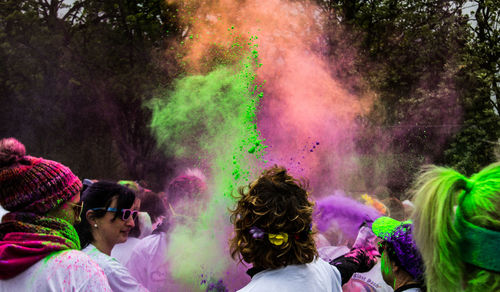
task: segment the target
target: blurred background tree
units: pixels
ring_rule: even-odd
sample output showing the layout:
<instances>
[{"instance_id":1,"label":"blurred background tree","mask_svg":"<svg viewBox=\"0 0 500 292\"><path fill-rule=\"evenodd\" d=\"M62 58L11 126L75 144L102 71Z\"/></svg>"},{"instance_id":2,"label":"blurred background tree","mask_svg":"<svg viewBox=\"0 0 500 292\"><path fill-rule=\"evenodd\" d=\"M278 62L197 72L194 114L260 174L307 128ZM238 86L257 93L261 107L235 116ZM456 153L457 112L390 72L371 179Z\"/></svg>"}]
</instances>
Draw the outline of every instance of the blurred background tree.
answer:
<instances>
[{"instance_id":1,"label":"blurred background tree","mask_svg":"<svg viewBox=\"0 0 500 292\"><path fill-rule=\"evenodd\" d=\"M347 82L360 75L362 79L350 85L351 90L361 92L367 88L373 88L379 96L370 114L359 118L361 129L358 142L358 150L363 158L363 176L374 178L368 189L374 189L381 184L388 186L392 195L398 197L404 193L421 165L427 163L435 163L454 167L469 175L495 160L494 150L500 136L500 121L498 108L499 64L499 19L500 3L496 1L441 1L431 0L409 1L381 0L373 1L355 1L316 0L328 16L325 21L326 39L328 50L325 54L335 60L353 45L358 51L351 61L336 67L337 76ZM351 38L344 42L339 36L339 31L347 31Z\"/></svg>"},{"instance_id":2,"label":"blurred background tree","mask_svg":"<svg viewBox=\"0 0 500 292\"><path fill-rule=\"evenodd\" d=\"M143 100L150 98L157 86L168 87L170 83L180 72L176 57L168 56L168 45L179 37L175 5L169 5L162 1L74 1L70 6L61 1L2 1L0 5L0 62L2 69L0 76L0 108L2 120L0 127L0 136L15 136L25 143L34 155L40 155L64 162L82 177L116 179L145 179L160 188L166 173L171 169L171 159L156 149L156 142L149 132L150 111L142 107Z\"/></svg>"},{"instance_id":3,"label":"blurred background tree","mask_svg":"<svg viewBox=\"0 0 500 292\"><path fill-rule=\"evenodd\" d=\"M482 167L498 159L495 153L500 141L500 121L499 117L500 107L498 98L500 93L500 1L485 1L481 0L468 2L471 8L471 33L463 53L463 67L457 76L457 84L462 90L461 100L464 116L464 124L445 153L446 161L457 168L468 174L474 173Z\"/></svg>"}]
</instances>

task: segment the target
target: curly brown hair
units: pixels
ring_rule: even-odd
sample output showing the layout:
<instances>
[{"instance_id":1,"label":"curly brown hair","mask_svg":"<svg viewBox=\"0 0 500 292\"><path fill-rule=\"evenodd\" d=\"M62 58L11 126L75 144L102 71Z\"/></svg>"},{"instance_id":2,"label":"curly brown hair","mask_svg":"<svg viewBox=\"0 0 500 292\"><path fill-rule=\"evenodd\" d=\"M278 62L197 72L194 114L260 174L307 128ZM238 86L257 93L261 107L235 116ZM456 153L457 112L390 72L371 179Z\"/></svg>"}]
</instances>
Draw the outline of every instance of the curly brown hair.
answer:
<instances>
[{"instance_id":1,"label":"curly brown hair","mask_svg":"<svg viewBox=\"0 0 500 292\"><path fill-rule=\"evenodd\" d=\"M307 184L296 179L289 175L284 167L275 166L264 171L259 178L247 186L239 188L239 200L235 209L231 211L231 221L234 225L235 235L231 240L230 252L233 259L238 258L257 267L265 269L269 268L274 269L289 265L311 263L318 254L313 237L312 226L312 216L314 204L308 200ZM280 245L273 245L268 239L268 233L288 233L288 241ZM265 232L264 238L254 238L250 232L251 227L256 227Z\"/></svg>"}]
</instances>

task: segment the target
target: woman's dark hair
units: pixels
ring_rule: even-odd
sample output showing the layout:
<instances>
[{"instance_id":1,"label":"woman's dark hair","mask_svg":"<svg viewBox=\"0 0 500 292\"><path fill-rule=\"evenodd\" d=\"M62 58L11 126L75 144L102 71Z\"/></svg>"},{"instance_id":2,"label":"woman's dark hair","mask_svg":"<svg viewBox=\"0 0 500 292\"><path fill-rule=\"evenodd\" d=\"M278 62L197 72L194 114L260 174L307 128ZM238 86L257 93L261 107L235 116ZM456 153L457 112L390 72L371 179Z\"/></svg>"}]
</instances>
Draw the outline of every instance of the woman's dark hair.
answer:
<instances>
[{"instance_id":1,"label":"woman's dark hair","mask_svg":"<svg viewBox=\"0 0 500 292\"><path fill-rule=\"evenodd\" d=\"M85 203L82 211L81 222L76 227L80 240L82 249L89 245L94 239L91 232L91 228L90 224L87 220L86 215L87 211L94 208L107 208L111 205L113 198L117 198L117 210L130 208L134 203L135 199L135 195L133 191L124 186L112 182L104 181L97 181L90 186L82 193L81 200ZM105 216L106 212L105 210L94 210L94 214L95 218L101 218ZM115 212L113 220L120 219L122 215L120 212Z\"/></svg>"}]
</instances>

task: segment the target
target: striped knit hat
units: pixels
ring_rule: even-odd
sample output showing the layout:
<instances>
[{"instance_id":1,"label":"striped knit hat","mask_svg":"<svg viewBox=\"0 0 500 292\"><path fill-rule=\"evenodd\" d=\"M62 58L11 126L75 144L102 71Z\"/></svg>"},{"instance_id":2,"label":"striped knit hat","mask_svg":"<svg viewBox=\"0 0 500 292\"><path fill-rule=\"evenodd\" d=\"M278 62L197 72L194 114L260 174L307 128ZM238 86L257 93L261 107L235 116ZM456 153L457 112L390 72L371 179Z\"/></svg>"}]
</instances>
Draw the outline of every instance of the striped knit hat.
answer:
<instances>
[{"instance_id":1,"label":"striped knit hat","mask_svg":"<svg viewBox=\"0 0 500 292\"><path fill-rule=\"evenodd\" d=\"M0 140L0 205L7 210L13 212L32 212L40 215L44 215L50 210L62 204L80 192L82 184L78 177L73 174L69 168L57 162L25 155L26 153L24 145L14 138L7 138Z\"/></svg>"}]
</instances>

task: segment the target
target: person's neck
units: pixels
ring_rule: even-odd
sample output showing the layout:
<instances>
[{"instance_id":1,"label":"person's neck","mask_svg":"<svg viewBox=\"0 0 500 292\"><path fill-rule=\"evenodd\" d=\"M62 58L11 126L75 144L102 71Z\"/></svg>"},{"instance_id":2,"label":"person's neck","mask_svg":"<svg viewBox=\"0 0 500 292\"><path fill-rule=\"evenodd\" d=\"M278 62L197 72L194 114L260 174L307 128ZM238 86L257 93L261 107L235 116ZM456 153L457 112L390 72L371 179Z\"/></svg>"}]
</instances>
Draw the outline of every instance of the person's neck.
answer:
<instances>
[{"instance_id":1,"label":"person's neck","mask_svg":"<svg viewBox=\"0 0 500 292\"><path fill-rule=\"evenodd\" d=\"M109 256L110 256L113 246L110 246L101 241L93 241L91 244L95 246L99 251Z\"/></svg>"},{"instance_id":2,"label":"person's neck","mask_svg":"<svg viewBox=\"0 0 500 292\"><path fill-rule=\"evenodd\" d=\"M400 288L407 285L414 284L418 284L410 274L405 271L401 270L395 275L395 280L393 289L395 291Z\"/></svg>"}]
</instances>

